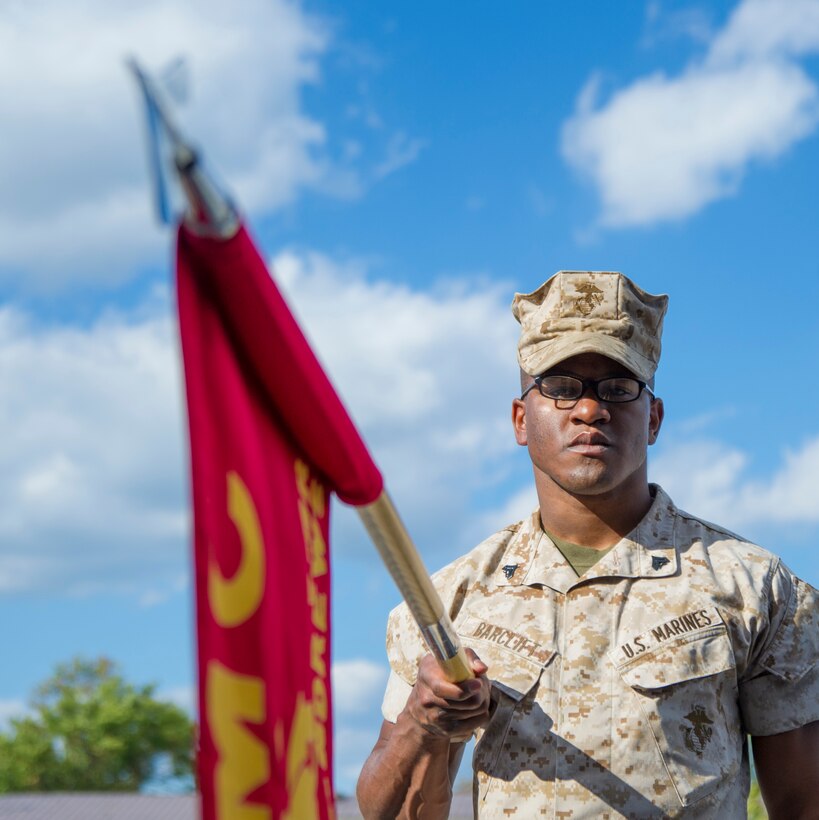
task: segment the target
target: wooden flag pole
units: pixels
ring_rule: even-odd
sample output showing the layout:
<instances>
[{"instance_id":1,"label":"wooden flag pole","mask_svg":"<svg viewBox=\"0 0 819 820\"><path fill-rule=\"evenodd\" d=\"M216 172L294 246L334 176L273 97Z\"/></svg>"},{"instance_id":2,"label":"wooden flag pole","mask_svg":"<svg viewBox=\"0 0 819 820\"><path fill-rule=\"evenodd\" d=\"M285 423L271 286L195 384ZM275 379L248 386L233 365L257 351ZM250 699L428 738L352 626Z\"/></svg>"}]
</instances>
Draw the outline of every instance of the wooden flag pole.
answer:
<instances>
[{"instance_id":1,"label":"wooden flag pole","mask_svg":"<svg viewBox=\"0 0 819 820\"><path fill-rule=\"evenodd\" d=\"M458 682L474 677L470 665L449 617L416 549L388 493L384 490L376 501L356 508L385 565L401 593L431 652L450 680Z\"/></svg>"}]
</instances>

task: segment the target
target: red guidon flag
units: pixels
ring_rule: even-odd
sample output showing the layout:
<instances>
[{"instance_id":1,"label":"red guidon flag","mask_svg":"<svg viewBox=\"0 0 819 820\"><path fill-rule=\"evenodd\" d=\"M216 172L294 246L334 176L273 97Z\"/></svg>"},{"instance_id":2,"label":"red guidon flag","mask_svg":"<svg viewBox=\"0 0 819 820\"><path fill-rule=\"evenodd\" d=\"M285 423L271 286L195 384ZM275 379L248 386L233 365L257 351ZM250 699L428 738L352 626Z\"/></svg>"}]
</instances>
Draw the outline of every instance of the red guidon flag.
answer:
<instances>
[{"instance_id":1,"label":"red guidon flag","mask_svg":"<svg viewBox=\"0 0 819 820\"><path fill-rule=\"evenodd\" d=\"M191 441L200 723L198 770L204 820L243 820L331 818L335 817L332 774L332 718L330 682L329 492L334 492L345 502L358 505L373 502L382 492L382 478L343 406L293 318L244 228L229 240L202 238L181 227L178 238L178 302Z\"/></svg>"}]
</instances>

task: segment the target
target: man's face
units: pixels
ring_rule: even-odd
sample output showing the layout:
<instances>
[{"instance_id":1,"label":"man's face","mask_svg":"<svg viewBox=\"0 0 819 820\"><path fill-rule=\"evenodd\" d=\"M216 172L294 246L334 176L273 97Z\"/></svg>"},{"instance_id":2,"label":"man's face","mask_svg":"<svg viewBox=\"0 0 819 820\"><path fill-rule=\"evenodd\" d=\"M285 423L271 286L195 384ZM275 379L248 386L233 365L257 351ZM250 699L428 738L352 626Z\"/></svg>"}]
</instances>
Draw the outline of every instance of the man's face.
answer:
<instances>
[{"instance_id":1,"label":"man's face","mask_svg":"<svg viewBox=\"0 0 819 820\"><path fill-rule=\"evenodd\" d=\"M537 487L550 492L559 489L574 495L593 495L644 490L647 481L646 466L647 446L655 442L662 422L663 408L661 400L653 400L645 390L636 401L620 404L600 402L590 388L570 409L558 409L553 400L544 398L535 387L523 400L517 399L513 401L513 423L518 444L527 446L534 468ZM634 376L625 367L600 354L588 353L569 358L546 372L550 374L568 375L583 379L597 379L620 376Z\"/></svg>"}]
</instances>

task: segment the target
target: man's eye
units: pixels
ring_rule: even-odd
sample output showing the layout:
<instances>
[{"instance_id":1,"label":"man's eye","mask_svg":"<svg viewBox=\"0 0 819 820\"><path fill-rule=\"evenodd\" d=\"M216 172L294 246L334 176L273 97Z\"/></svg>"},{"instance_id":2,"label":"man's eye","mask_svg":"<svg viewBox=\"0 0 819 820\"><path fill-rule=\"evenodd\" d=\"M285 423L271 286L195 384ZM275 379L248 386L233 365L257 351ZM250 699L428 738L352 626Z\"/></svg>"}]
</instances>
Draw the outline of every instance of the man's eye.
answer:
<instances>
[{"instance_id":1,"label":"man's eye","mask_svg":"<svg viewBox=\"0 0 819 820\"><path fill-rule=\"evenodd\" d=\"M637 393L638 385L633 380L627 379L614 379L601 382L598 389L600 396L603 400L615 400L632 397Z\"/></svg>"},{"instance_id":2,"label":"man's eye","mask_svg":"<svg viewBox=\"0 0 819 820\"><path fill-rule=\"evenodd\" d=\"M578 388L577 384L572 381L560 380L544 380L542 384L542 392L549 398L557 400L566 399L571 399L577 397Z\"/></svg>"}]
</instances>

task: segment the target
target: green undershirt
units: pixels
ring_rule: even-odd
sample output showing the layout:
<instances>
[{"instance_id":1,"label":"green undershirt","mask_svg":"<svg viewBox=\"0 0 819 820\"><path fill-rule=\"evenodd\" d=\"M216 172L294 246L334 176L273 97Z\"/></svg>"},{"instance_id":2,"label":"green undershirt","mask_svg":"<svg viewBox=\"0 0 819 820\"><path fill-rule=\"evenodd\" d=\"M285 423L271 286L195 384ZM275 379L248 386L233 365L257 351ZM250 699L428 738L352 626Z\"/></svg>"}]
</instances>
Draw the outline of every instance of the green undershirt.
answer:
<instances>
[{"instance_id":1,"label":"green undershirt","mask_svg":"<svg viewBox=\"0 0 819 820\"><path fill-rule=\"evenodd\" d=\"M544 530L549 537L579 577L583 575L595 564L613 548L597 549L579 545L561 539L549 532Z\"/></svg>"}]
</instances>

